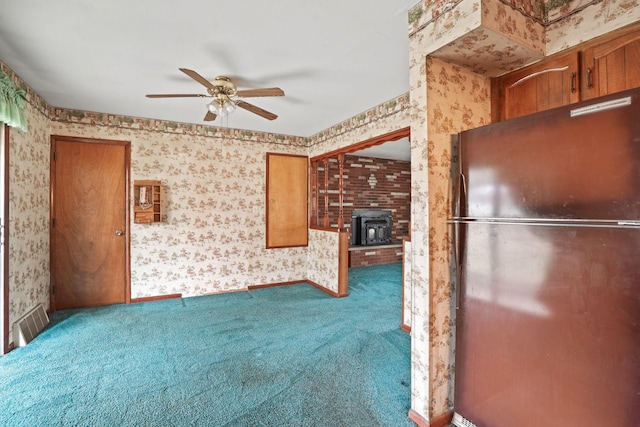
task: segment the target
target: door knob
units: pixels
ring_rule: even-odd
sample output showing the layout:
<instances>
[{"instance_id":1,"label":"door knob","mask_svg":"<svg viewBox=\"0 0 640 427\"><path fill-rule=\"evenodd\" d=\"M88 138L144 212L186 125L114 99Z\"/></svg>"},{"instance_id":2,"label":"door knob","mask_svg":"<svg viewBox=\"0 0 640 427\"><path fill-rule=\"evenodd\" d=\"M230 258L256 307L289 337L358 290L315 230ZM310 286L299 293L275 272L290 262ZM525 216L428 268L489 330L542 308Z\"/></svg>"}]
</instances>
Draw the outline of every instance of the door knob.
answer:
<instances>
[{"instance_id":1,"label":"door knob","mask_svg":"<svg viewBox=\"0 0 640 427\"><path fill-rule=\"evenodd\" d=\"M122 230L116 230L115 233L117 236L121 236L125 234L124 233Z\"/></svg>"}]
</instances>

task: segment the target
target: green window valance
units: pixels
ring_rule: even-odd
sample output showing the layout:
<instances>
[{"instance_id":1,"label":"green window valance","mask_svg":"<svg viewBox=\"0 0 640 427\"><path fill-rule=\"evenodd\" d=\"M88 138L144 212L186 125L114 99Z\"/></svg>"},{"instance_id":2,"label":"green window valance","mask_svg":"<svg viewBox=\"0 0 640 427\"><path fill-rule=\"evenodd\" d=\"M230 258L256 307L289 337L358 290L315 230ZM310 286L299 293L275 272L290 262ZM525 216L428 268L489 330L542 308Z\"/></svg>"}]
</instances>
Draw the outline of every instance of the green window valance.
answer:
<instances>
[{"instance_id":1,"label":"green window valance","mask_svg":"<svg viewBox=\"0 0 640 427\"><path fill-rule=\"evenodd\" d=\"M3 122L12 127L17 128L23 131L27 131L27 125L24 113L24 110L26 102L26 95L25 91L19 88L11 81L9 77L0 72L0 122Z\"/></svg>"}]
</instances>

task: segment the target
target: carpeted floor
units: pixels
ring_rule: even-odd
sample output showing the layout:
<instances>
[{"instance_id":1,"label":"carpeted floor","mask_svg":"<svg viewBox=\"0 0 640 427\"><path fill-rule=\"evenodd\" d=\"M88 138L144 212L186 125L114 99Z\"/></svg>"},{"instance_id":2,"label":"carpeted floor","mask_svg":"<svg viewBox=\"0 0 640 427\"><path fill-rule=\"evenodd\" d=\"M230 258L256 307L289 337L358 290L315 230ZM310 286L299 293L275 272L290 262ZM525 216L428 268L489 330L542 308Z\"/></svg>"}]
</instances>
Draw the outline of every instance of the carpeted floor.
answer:
<instances>
[{"instance_id":1,"label":"carpeted floor","mask_svg":"<svg viewBox=\"0 0 640 427\"><path fill-rule=\"evenodd\" d=\"M217 295L57 312L52 315L52 324L28 346L13 351L0 359L0 425L9 426L414 426L407 416L410 406L410 337L400 329L401 264L352 269L349 273L350 296L342 299L333 298L307 284Z\"/></svg>"}]
</instances>

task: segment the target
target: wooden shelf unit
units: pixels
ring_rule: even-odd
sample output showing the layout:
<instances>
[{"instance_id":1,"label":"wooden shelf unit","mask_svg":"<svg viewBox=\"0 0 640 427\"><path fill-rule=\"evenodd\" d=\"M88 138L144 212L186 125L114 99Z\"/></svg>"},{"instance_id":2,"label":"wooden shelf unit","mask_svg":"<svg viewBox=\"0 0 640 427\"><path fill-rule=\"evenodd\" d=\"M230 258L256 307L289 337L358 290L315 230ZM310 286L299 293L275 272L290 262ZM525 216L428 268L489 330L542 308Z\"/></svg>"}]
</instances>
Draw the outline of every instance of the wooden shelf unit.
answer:
<instances>
[{"instance_id":1,"label":"wooden shelf unit","mask_svg":"<svg viewBox=\"0 0 640 427\"><path fill-rule=\"evenodd\" d=\"M154 223L163 221L163 195L161 181L157 180L136 180L134 183L134 223ZM141 205L140 198L141 190L146 198Z\"/></svg>"}]
</instances>

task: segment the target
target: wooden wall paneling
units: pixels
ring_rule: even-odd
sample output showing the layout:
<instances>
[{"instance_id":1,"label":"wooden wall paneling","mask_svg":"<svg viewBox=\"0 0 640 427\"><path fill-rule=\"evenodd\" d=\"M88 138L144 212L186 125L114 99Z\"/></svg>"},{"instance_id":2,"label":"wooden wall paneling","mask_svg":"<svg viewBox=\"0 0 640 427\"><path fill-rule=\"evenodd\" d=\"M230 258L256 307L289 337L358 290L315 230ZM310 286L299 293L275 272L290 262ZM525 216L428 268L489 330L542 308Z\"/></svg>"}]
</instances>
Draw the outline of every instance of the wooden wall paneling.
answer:
<instances>
[{"instance_id":1,"label":"wooden wall paneling","mask_svg":"<svg viewBox=\"0 0 640 427\"><path fill-rule=\"evenodd\" d=\"M266 248L275 248L303 246L308 245L308 157L304 156L274 153L267 153L266 225Z\"/></svg>"}]
</instances>

